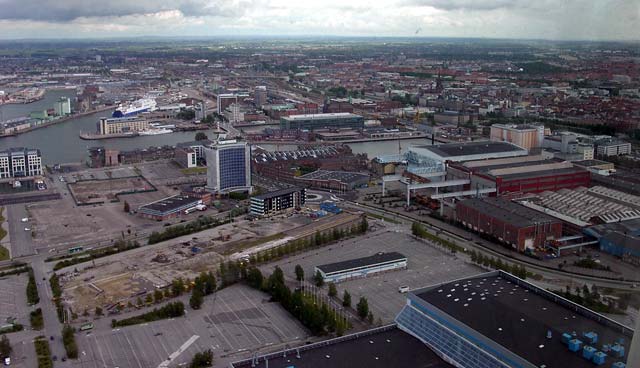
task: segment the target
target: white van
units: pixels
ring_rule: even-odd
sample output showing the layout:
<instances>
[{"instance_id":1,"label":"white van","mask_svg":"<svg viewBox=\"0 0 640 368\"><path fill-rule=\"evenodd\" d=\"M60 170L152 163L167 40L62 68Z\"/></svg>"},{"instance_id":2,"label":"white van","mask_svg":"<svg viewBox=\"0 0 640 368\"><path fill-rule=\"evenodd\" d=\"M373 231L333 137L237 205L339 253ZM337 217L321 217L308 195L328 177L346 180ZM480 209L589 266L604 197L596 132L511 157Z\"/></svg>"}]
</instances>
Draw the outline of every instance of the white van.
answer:
<instances>
[{"instance_id":1,"label":"white van","mask_svg":"<svg viewBox=\"0 0 640 368\"><path fill-rule=\"evenodd\" d=\"M11 362L11 361L10 357L6 357L5 359L4 357L4 364L5 366L9 366Z\"/></svg>"},{"instance_id":2,"label":"white van","mask_svg":"<svg viewBox=\"0 0 640 368\"><path fill-rule=\"evenodd\" d=\"M399 293L406 293L410 291L408 290L410 290L408 286L400 286L398 289Z\"/></svg>"}]
</instances>

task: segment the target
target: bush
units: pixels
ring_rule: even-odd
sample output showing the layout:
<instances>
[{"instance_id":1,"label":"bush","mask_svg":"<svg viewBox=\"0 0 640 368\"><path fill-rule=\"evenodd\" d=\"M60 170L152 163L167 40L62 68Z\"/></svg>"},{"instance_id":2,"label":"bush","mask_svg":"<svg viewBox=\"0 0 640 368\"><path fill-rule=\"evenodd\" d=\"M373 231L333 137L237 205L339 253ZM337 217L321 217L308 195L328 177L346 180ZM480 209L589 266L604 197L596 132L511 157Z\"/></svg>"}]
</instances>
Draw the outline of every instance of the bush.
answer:
<instances>
[{"instance_id":1,"label":"bush","mask_svg":"<svg viewBox=\"0 0 640 368\"><path fill-rule=\"evenodd\" d=\"M213 353L210 349L203 352L199 352L195 354L189 366L191 368L198 368L211 367L213 363Z\"/></svg>"},{"instance_id":2,"label":"bush","mask_svg":"<svg viewBox=\"0 0 640 368\"><path fill-rule=\"evenodd\" d=\"M33 271L30 267L28 270L28 277L29 275L28 283L26 288L27 300L30 305L34 305L38 303L39 303L39 298L38 291Z\"/></svg>"},{"instance_id":3,"label":"bush","mask_svg":"<svg viewBox=\"0 0 640 368\"><path fill-rule=\"evenodd\" d=\"M65 324L62 331L62 338L66 353L68 358L73 359L77 359L78 355L78 350L74 335L75 331L74 328L67 324Z\"/></svg>"},{"instance_id":4,"label":"bush","mask_svg":"<svg viewBox=\"0 0 640 368\"><path fill-rule=\"evenodd\" d=\"M159 232L152 232L148 240L149 245L158 243L163 241L198 232L225 224L231 221L227 218L223 219L219 219L209 216L205 216L186 224L180 225L176 225L169 227L163 231Z\"/></svg>"},{"instance_id":5,"label":"bush","mask_svg":"<svg viewBox=\"0 0 640 368\"><path fill-rule=\"evenodd\" d=\"M114 319L112 322L112 327L121 327L156 321L157 320L179 317L184 315L184 304L180 301L176 302L170 303L160 308L156 308L149 312L136 316L135 316L118 321Z\"/></svg>"},{"instance_id":6,"label":"bush","mask_svg":"<svg viewBox=\"0 0 640 368\"><path fill-rule=\"evenodd\" d=\"M35 330L40 330L43 328L44 324L42 312L41 308L38 308L30 313L30 319L31 327Z\"/></svg>"},{"instance_id":7,"label":"bush","mask_svg":"<svg viewBox=\"0 0 640 368\"><path fill-rule=\"evenodd\" d=\"M363 319L365 319L369 313L368 301L365 297L361 297L356 307L358 316Z\"/></svg>"}]
</instances>

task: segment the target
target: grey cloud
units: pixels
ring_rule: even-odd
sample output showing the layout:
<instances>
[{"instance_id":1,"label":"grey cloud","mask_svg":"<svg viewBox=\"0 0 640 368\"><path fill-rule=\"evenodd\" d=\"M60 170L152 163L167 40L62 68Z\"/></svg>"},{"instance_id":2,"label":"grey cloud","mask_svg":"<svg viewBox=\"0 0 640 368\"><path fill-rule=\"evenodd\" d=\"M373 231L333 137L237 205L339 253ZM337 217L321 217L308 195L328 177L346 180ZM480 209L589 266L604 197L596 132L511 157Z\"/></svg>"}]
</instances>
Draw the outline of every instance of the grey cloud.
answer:
<instances>
[{"instance_id":1,"label":"grey cloud","mask_svg":"<svg viewBox=\"0 0 640 368\"><path fill-rule=\"evenodd\" d=\"M229 1L219 0L87 0L0 0L0 19L9 20L31 20L53 22L65 22L84 17L116 17L134 15L150 14L165 11L178 10L186 16L197 16L214 15L227 17L240 15L247 6L248 1L234 5Z\"/></svg>"},{"instance_id":2,"label":"grey cloud","mask_svg":"<svg viewBox=\"0 0 640 368\"><path fill-rule=\"evenodd\" d=\"M486 11L504 8L511 8L523 6L528 1L514 0L408 0L407 5L428 6L446 11L455 10L475 10Z\"/></svg>"}]
</instances>

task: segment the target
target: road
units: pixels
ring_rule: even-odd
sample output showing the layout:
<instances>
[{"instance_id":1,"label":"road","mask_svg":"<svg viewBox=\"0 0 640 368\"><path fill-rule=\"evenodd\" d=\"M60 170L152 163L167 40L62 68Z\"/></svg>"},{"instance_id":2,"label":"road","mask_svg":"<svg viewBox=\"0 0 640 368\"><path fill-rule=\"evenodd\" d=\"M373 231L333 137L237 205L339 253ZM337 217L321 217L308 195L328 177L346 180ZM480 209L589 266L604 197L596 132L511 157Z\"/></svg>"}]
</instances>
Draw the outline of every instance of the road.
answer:
<instances>
[{"instance_id":1,"label":"road","mask_svg":"<svg viewBox=\"0 0 640 368\"><path fill-rule=\"evenodd\" d=\"M413 218L409 216L369 205L355 202L344 202L343 205L350 208L385 216L391 219L407 223L418 221L427 226L428 229L442 237L466 248L475 250L493 256L522 264L530 270L534 270L545 278L556 279L559 277L571 279L569 281L595 285L599 287L603 287L616 289L624 291L636 291L634 281L628 281L614 280L570 273L536 264L531 260L521 258L519 254L514 254L499 246L494 247L489 245L486 240L481 238L474 234L465 231L431 218L423 216L418 219ZM469 237L472 241L466 241Z\"/></svg>"},{"instance_id":2,"label":"road","mask_svg":"<svg viewBox=\"0 0 640 368\"><path fill-rule=\"evenodd\" d=\"M35 245L32 238L32 234L31 230L24 230L32 228L29 222L22 222L21 219L29 217L24 204L6 205L6 211L11 247L11 257L14 258L26 256L35 254Z\"/></svg>"}]
</instances>

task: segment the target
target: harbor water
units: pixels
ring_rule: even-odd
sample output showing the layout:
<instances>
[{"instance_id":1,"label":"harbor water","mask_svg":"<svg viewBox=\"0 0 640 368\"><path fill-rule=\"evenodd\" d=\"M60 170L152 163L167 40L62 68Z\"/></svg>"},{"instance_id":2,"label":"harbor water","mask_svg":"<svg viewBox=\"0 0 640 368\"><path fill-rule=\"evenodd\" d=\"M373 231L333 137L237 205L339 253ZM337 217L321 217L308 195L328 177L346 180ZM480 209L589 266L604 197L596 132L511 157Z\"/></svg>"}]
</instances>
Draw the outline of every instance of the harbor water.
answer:
<instances>
[{"instance_id":1,"label":"harbor water","mask_svg":"<svg viewBox=\"0 0 640 368\"><path fill-rule=\"evenodd\" d=\"M93 147L101 147L124 151L138 149L143 149L153 146L173 145L180 143L194 140L196 132L177 132L166 134L90 141L80 139L79 132L93 132L100 117L111 116L111 109L93 114L87 115L11 137L0 138L0 149L6 149L12 147L27 147L40 149L43 157L43 162L50 165L58 163L85 162L88 156L88 148ZM403 153L412 144L429 144L429 140L423 138L412 139L354 143L348 144L352 149L354 153L367 153L370 159L378 155ZM55 101L64 96L73 98L76 90L49 90L42 100L30 104L10 105L0 106L1 119L6 120L28 115L32 111L42 110L53 107ZM285 144L257 144L268 150L282 150L295 149L297 145ZM203 131L208 137L213 138L216 134L211 130Z\"/></svg>"}]
</instances>

